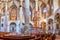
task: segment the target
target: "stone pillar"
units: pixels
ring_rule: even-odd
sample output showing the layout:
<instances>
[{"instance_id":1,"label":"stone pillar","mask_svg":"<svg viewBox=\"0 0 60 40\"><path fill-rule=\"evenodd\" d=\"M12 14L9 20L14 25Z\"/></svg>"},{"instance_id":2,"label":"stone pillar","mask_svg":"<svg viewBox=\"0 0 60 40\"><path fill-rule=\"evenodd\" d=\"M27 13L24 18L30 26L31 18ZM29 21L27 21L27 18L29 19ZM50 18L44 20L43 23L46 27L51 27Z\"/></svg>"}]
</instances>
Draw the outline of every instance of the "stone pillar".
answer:
<instances>
[{"instance_id":1,"label":"stone pillar","mask_svg":"<svg viewBox=\"0 0 60 40\"><path fill-rule=\"evenodd\" d=\"M7 27L7 32L10 32L10 24L8 22Z\"/></svg>"},{"instance_id":2,"label":"stone pillar","mask_svg":"<svg viewBox=\"0 0 60 40\"><path fill-rule=\"evenodd\" d=\"M20 27L22 27L22 13L23 15L22 7L23 3L22 5L23 1L24 0L19 0L21 1L20 4Z\"/></svg>"},{"instance_id":3,"label":"stone pillar","mask_svg":"<svg viewBox=\"0 0 60 40\"><path fill-rule=\"evenodd\" d=\"M4 29L6 32L7 24L7 2L5 2L5 25Z\"/></svg>"},{"instance_id":4,"label":"stone pillar","mask_svg":"<svg viewBox=\"0 0 60 40\"><path fill-rule=\"evenodd\" d=\"M34 18L33 17L34 27L39 27L39 23L38 14L38 0L35 0L35 5L36 3L35 7Z\"/></svg>"},{"instance_id":5,"label":"stone pillar","mask_svg":"<svg viewBox=\"0 0 60 40\"><path fill-rule=\"evenodd\" d=\"M16 31L18 34L21 34L21 29L24 27L22 26L22 14L23 14L23 11L22 11L22 3L23 3L23 0L20 0L20 25L18 26L18 24L17 25L16 29L17 29ZM17 22L17 23L19 23Z\"/></svg>"},{"instance_id":6,"label":"stone pillar","mask_svg":"<svg viewBox=\"0 0 60 40\"><path fill-rule=\"evenodd\" d=\"M16 32L17 34L21 34L18 22L16 22Z\"/></svg>"},{"instance_id":7,"label":"stone pillar","mask_svg":"<svg viewBox=\"0 0 60 40\"><path fill-rule=\"evenodd\" d=\"M48 33L48 21L47 19L46 26L46 33Z\"/></svg>"},{"instance_id":8,"label":"stone pillar","mask_svg":"<svg viewBox=\"0 0 60 40\"><path fill-rule=\"evenodd\" d=\"M36 11L38 11L38 0L35 0L36 4Z\"/></svg>"},{"instance_id":9,"label":"stone pillar","mask_svg":"<svg viewBox=\"0 0 60 40\"><path fill-rule=\"evenodd\" d=\"M9 32L9 24L8 21L9 23L8 18L9 20L8 13L8 7L7 2L6 0L5 9L5 31L8 32Z\"/></svg>"},{"instance_id":10,"label":"stone pillar","mask_svg":"<svg viewBox=\"0 0 60 40\"><path fill-rule=\"evenodd\" d=\"M7 11L7 22L6 29L7 27L6 31L9 32L10 32L10 26L9 15L9 11Z\"/></svg>"},{"instance_id":11,"label":"stone pillar","mask_svg":"<svg viewBox=\"0 0 60 40\"><path fill-rule=\"evenodd\" d=\"M58 8L58 0L53 0L53 9L54 7L53 15L55 18L56 11ZM56 28L55 19L53 17L53 24L54 30L53 28L53 33L55 33Z\"/></svg>"},{"instance_id":12,"label":"stone pillar","mask_svg":"<svg viewBox=\"0 0 60 40\"><path fill-rule=\"evenodd\" d=\"M58 0L53 0L54 12L58 9Z\"/></svg>"},{"instance_id":13,"label":"stone pillar","mask_svg":"<svg viewBox=\"0 0 60 40\"><path fill-rule=\"evenodd\" d=\"M24 0L25 4L24 2L24 9L25 7L24 11L25 23L25 24L29 24L29 20L30 12L29 5L30 7L29 0Z\"/></svg>"}]
</instances>

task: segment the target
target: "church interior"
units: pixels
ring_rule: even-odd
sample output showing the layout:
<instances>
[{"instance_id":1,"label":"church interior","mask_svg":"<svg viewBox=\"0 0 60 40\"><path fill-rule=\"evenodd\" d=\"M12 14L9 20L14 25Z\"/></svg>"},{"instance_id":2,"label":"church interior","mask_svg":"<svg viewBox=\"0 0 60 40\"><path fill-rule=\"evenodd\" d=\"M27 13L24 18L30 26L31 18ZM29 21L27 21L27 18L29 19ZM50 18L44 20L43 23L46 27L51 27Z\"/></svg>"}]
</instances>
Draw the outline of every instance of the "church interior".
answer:
<instances>
[{"instance_id":1,"label":"church interior","mask_svg":"<svg viewBox=\"0 0 60 40\"><path fill-rule=\"evenodd\" d=\"M57 35L60 35L60 0L0 0L0 36L1 34L0 39L5 40L55 40Z\"/></svg>"}]
</instances>

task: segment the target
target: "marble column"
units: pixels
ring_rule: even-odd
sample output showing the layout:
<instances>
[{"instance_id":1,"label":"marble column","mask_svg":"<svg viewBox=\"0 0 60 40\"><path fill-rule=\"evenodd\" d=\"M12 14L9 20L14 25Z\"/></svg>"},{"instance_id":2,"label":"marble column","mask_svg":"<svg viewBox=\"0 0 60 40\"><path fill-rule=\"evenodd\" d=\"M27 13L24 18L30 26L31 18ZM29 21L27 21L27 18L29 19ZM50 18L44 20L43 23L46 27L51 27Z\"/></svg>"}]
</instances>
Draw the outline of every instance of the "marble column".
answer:
<instances>
[{"instance_id":1,"label":"marble column","mask_svg":"<svg viewBox=\"0 0 60 40\"><path fill-rule=\"evenodd\" d=\"M7 28L6 32L10 32L10 24L8 22L7 27Z\"/></svg>"},{"instance_id":2,"label":"marble column","mask_svg":"<svg viewBox=\"0 0 60 40\"><path fill-rule=\"evenodd\" d=\"M22 21L22 16L23 12L22 7L23 3L22 5L23 1L24 0L20 0L20 23L19 27L17 23L17 28L16 32L19 34L21 34L21 29L23 28Z\"/></svg>"},{"instance_id":3,"label":"marble column","mask_svg":"<svg viewBox=\"0 0 60 40\"><path fill-rule=\"evenodd\" d=\"M16 24L16 32L17 34L21 34L20 29L17 21Z\"/></svg>"},{"instance_id":4,"label":"marble column","mask_svg":"<svg viewBox=\"0 0 60 40\"><path fill-rule=\"evenodd\" d=\"M29 24L29 20L30 12L29 5L30 7L30 2L29 1L31 0L24 0L24 14L25 20L25 24Z\"/></svg>"},{"instance_id":5,"label":"marble column","mask_svg":"<svg viewBox=\"0 0 60 40\"><path fill-rule=\"evenodd\" d=\"M22 27L22 16L23 12L22 7L23 3L22 5L23 1L24 0L19 0L21 1L20 4L20 27Z\"/></svg>"},{"instance_id":6,"label":"marble column","mask_svg":"<svg viewBox=\"0 0 60 40\"><path fill-rule=\"evenodd\" d=\"M9 23L8 18L9 20L8 15L8 7L7 2L6 0L5 7L5 32L9 32L9 26L8 21Z\"/></svg>"}]
</instances>

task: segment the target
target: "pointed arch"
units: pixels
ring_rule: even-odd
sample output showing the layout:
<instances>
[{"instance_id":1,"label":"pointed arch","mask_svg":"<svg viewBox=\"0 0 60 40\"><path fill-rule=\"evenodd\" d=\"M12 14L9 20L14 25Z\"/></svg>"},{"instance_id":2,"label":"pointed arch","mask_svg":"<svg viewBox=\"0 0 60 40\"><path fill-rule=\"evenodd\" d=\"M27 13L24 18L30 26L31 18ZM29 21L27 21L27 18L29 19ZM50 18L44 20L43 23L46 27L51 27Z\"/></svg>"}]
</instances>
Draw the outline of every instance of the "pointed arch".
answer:
<instances>
[{"instance_id":1,"label":"pointed arch","mask_svg":"<svg viewBox=\"0 0 60 40\"><path fill-rule=\"evenodd\" d=\"M12 22L11 24L10 22L10 32L16 32L16 23Z\"/></svg>"},{"instance_id":2,"label":"pointed arch","mask_svg":"<svg viewBox=\"0 0 60 40\"><path fill-rule=\"evenodd\" d=\"M13 2L13 4L10 8L9 15L10 13L10 20L17 20L17 7Z\"/></svg>"}]
</instances>

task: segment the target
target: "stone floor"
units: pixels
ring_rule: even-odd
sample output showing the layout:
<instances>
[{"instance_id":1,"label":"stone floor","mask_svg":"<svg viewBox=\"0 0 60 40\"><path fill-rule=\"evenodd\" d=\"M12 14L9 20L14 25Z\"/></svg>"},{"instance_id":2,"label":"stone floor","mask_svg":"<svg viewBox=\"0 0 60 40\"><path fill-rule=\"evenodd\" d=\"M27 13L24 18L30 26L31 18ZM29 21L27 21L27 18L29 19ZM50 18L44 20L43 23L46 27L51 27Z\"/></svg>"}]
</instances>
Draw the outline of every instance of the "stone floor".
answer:
<instances>
[{"instance_id":1,"label":"stone floor","mask_svg":"<svg viewBox=\"0 0 60 40\"><path fill-rule=\"evenodd\" d=\"M60 35L56 35L56 40L60 40Z\"/></svg>"},{"instance_id":2,"label":"stone floor","mask_svg":"<svg viewBox=\"0 0 60 40\"><path fill-rule=\"evenodd\" d=\"M60 40L60 35L56 35L56 39L54 40ZM2 40L1 38L0 40Z\"/></svg>"}]
</instances>

